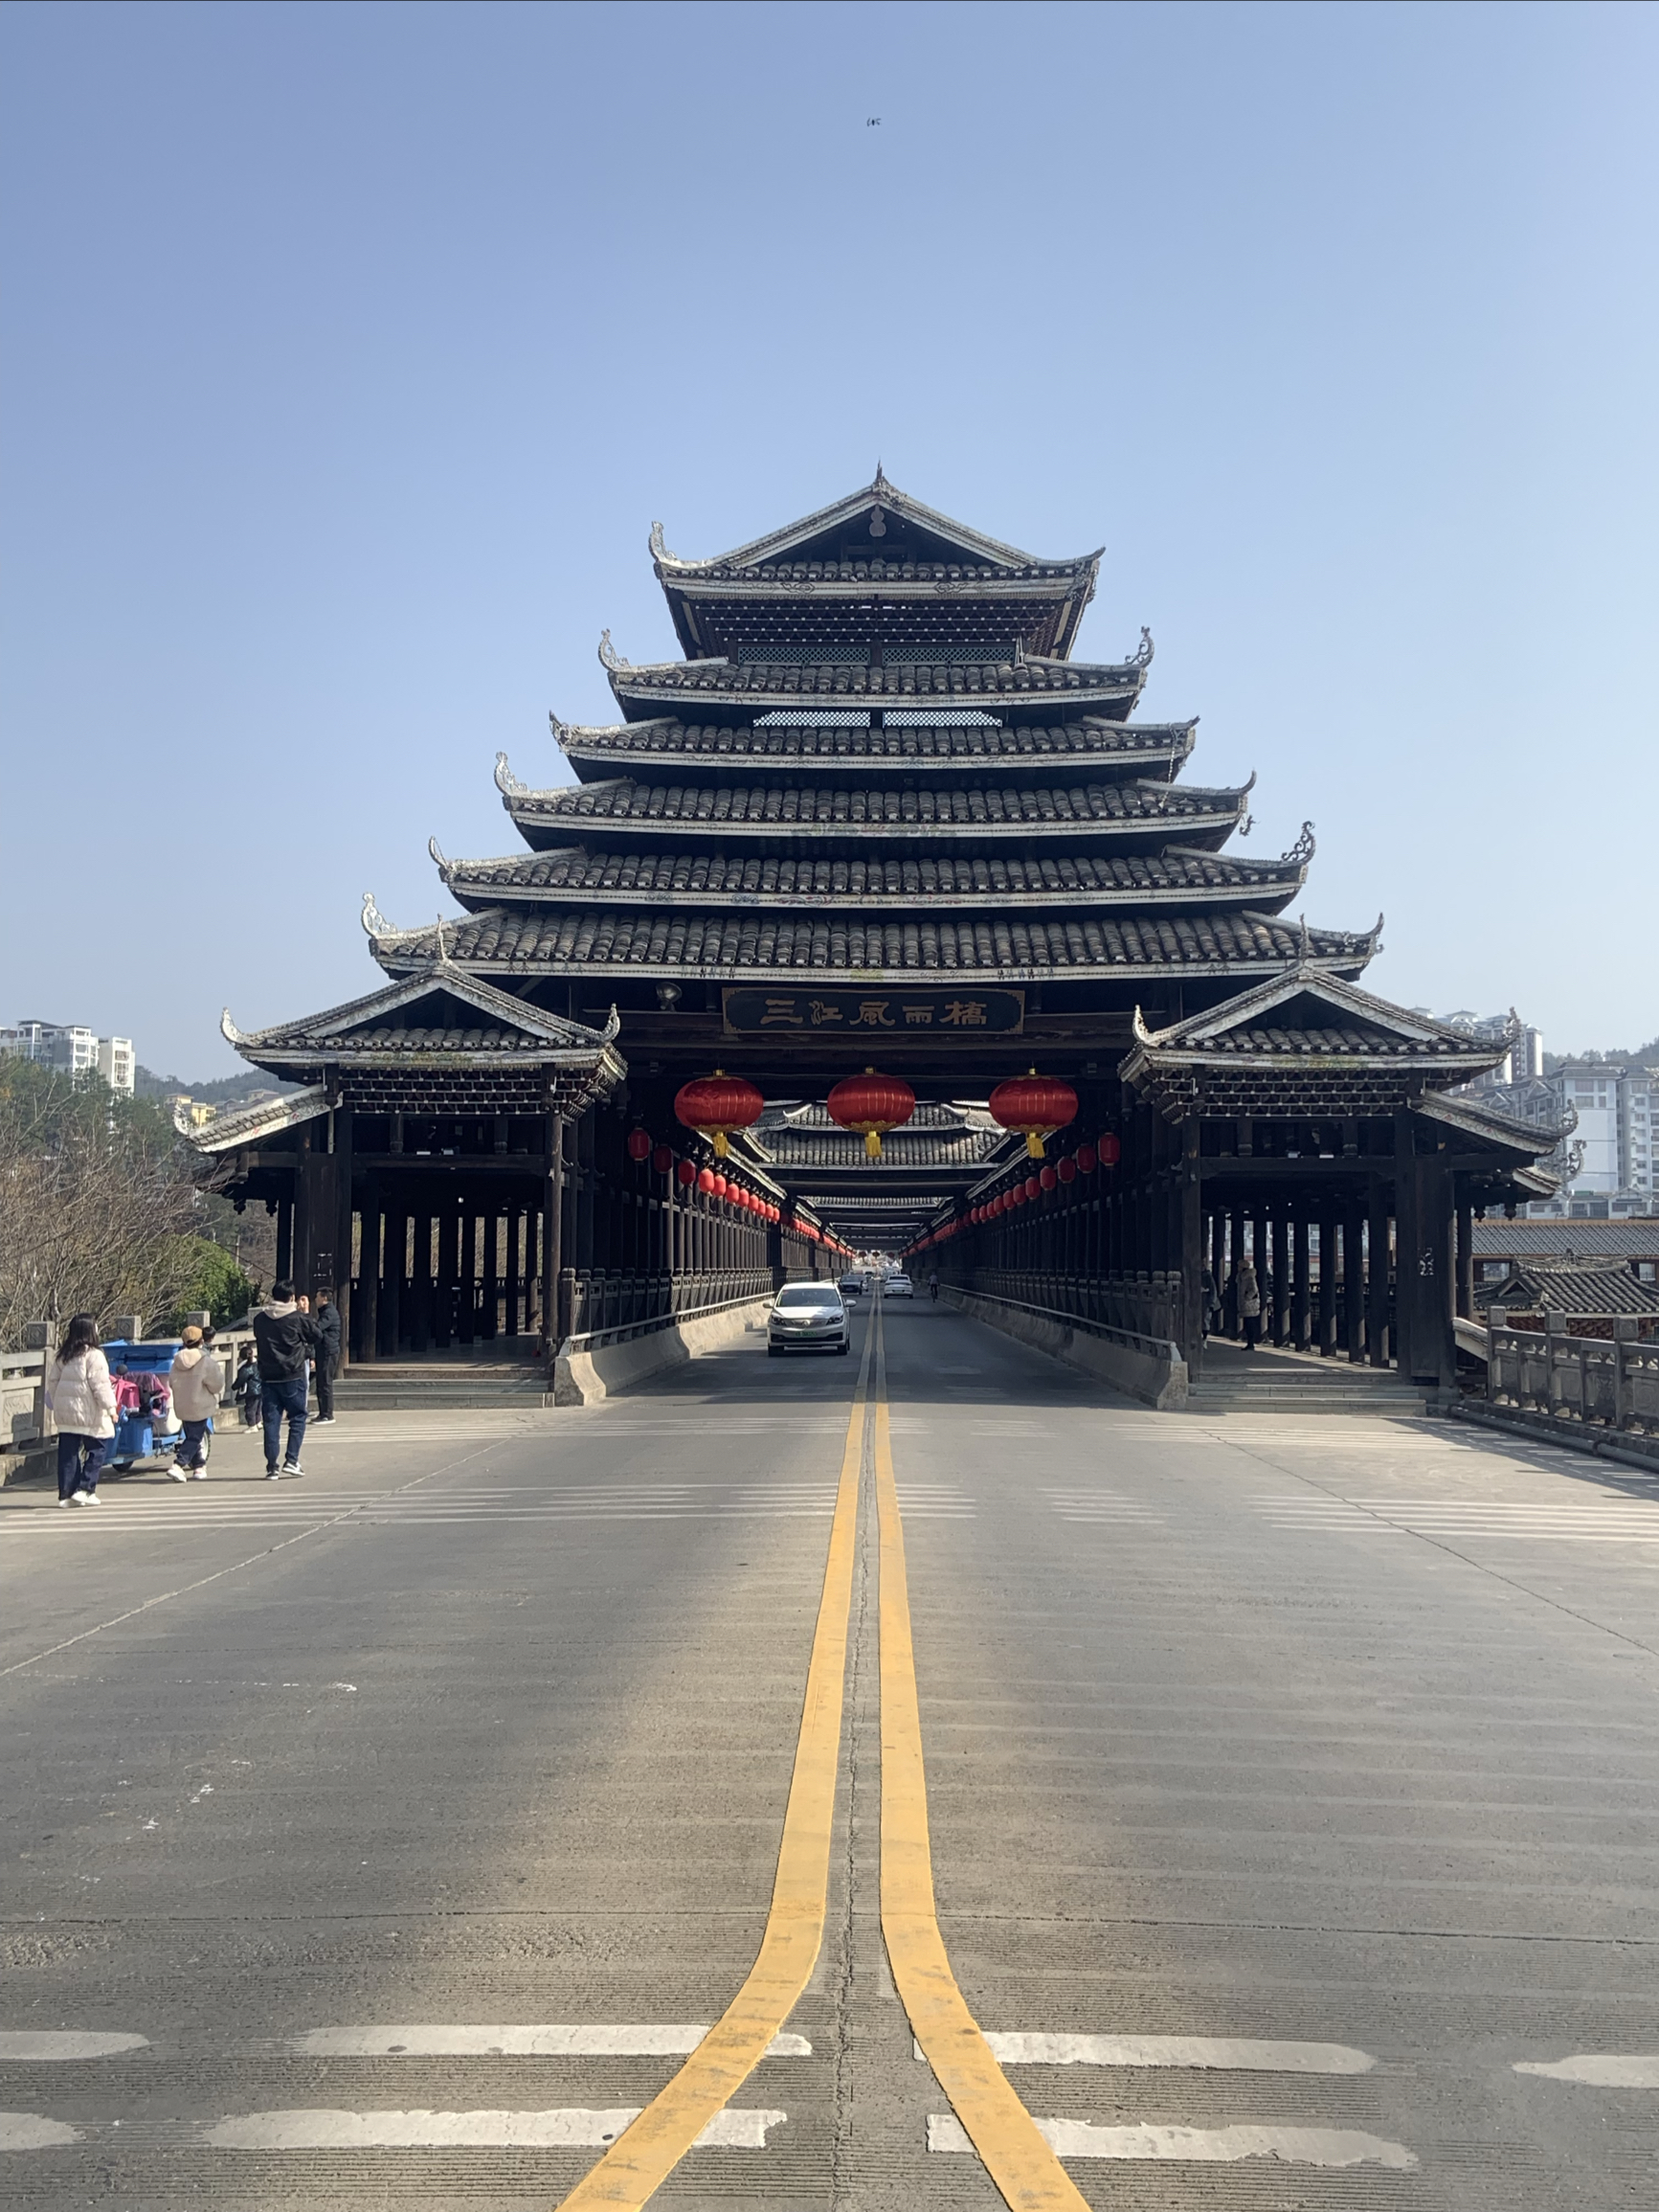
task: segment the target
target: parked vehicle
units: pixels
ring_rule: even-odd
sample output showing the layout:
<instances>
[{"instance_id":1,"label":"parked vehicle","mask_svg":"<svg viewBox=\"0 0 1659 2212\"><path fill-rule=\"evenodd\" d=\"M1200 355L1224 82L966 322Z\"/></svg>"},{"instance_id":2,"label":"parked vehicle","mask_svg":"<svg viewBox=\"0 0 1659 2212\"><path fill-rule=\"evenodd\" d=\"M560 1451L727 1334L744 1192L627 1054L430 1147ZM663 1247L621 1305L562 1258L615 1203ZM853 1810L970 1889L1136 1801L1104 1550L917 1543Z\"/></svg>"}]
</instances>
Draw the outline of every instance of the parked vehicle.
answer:
<instances>
[{"instance_id":1,"label":"parked vehicle","mask_svg":"<svg viewBox=\"0 0 1659 2212\"><path fill-rule=\"evenodd\" d=\"M849 1351L850 1341L847 1309L837 1287L825 1282L788 1283L775 1297L768 1321L768 1356L776 1357L790 1351L830 1351L844 1355Z\"/></svg>"}]
</instances>

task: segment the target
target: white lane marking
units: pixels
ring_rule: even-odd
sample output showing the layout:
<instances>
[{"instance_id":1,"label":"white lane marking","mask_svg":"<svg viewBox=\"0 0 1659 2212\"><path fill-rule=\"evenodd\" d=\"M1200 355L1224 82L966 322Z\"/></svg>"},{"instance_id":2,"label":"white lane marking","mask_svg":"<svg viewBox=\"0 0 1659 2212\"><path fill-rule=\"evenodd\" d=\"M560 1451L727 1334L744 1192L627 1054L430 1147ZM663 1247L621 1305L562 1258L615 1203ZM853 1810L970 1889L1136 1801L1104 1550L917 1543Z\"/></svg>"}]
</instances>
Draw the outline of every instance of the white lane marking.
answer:
<instances>
[{"instance_id":1,"label":"white lane marking","mask_svg":"<svg viewBox=\"0 0 1659 2212\"><path fill-rule=\"evenodd\" d=\"M1518 2073L1589 2086L1615 2088L1659 2088L1659 2055L1580 2054L1558 2062L1517 2062L1512 2069Z\"/></svg>"},{"instance_id":2,"label":"white lane marking","mask_svg":"<svg viewBox=\"0 0 1659 2212\"><path fill-rule=\"evenodd\" d=\"M135 2034L84 2031L0 2031L0 2061L66 2061L101 2058L147 2046L147 2038Z\"/></svg>"},{"instance_id":3,"label":"white lane marking","mask_svg":"<svg viewBox=\"0 0 1659 2212\"><path fill-rule=\"evenodd\" d=\"M1267 2156L1285 2162L1336 2168L1373 2162L1398 2171L1414 2168L1419 2160L1403 2145L1356 2131L1314 2129L1274 2124L1240 2125L1210 2129L1160 2125L1109 2126L1063 2118L1036 2118L1035 2126L1061 2158L1234 2162ZM927 2139L929 2152L968 2153L973 2149L965 2131L953 2115L929 2115Z\"/></svg>"},{"instance_id":4,"label":"white lane marking","mask_svg":"<svg viewBox=\"0 0 1659 2212\"><path fill-rule=\"evenodd\" d=\"M640 2108L543 2110L283 2110L230 2116L205 2132L202 2140L213 2147L264 2151L460 2147L516 2148L602 2147L616 2140L639 2114ZM727 2110L710 2121L698 2137L698 2146L765 2150L768 2130L785 2122L789 2115L779 2109Z\"/></svg>"},{"instance_id":5,"label":"white lane marking","mask_svg":"<svg viewBox=\"0 0 1659 2212\"><path fill-rule=\"evenodd\" d=\"M1367 2072L1377 2065L1374 2057L1357 2048L1333 2043L1187 2037L987 2032L985 2038L994 2055L1004 2065L1082 2065L1128 2067L1180 2067L1346 2075Z\"/></svg>"},{"instance_id":6,"label":"white lane marking","mask_svg":"<svg viewBox=\"0 0 1659 2212\"><path fill-rule=\"evenodd\" d=\"M309 2030L291 2040L287 2047L297 2055L325 2057L521 2055L541 2056L683 2056L694 2051L710 2030L706 2025L652 2024L633 2025L420 2024L345 2026ZM768 2046L767 2057L811 2057L811 2042L796 2034L781 2034Z\"/></svg>"},{"instance_id":7,"label":"white lane marking","mask_svg":"<svg viewBox=\"0 0 1659 2212\"><path fill-rule=\"evenodd\" d=\"M25 2151L59 2146L81 2141L80 2132L72 2127L35 2114L11 2111L0 2111L0 2151Z\"/></svg>"}]
</instances>

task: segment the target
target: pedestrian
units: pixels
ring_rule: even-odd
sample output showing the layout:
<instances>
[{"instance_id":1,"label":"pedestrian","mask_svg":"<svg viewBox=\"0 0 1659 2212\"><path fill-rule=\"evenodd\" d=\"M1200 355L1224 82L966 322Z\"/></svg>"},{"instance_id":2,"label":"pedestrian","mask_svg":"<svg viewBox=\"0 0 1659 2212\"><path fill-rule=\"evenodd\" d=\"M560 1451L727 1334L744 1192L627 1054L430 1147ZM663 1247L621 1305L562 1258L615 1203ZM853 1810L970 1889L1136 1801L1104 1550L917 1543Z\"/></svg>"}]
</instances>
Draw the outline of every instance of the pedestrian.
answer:
<instances>
[{"instance_id":1,"label":"pedestrian","mask_svg":"<svg viewBox=\"0 0 1659 2212\"><path fill-rule=\"evenodd\" d=\"M56 1358L50 1364L45 1382L45 1402L57 1426L57 1480L59 1507L98 1504L97 1482L109 1444L115 1433L116 1397L94 1317L84 1313L72 1316Z\"/></svg>"},{"instance_id":2,"label":"pedestrian","mask_svg":"<svg viewBox=\"0 0 1659 2212\"><path fill-rule=\"evenodd\" d=\"M1247 1257L1240 1265L1237 1275L1239 1298L1239 1310L1242 1321L1245 1349L1253 1352L1260 1338L1262 1302L1258 1278L1252 1262Z\"/></svg>"},{"instance_id":3,"label":"pedestrian","mask_svg":"<svg viewBox=\"0 0 1659 2212\"><path fill-rule=\"evenodd\" d=\"M342 1326L340 1311L326 1292L320 1292L315 1320L321 1339L315 1363L315 1378L318 1405L318 1425L331 1425L335 1421L333 1388L342 1349Z\"/></svg>"},{"instance_id":4,"label":"pedestrian","mask_svg":"<svg viewBox=\"0 0 1659 2212\"><path fill-rule=\"evenodd\" d=\"M174 1481L206 1480L207 1433L225 1388L224 1369L210 1348L211 1332L191 1323L183 1329L181 1349L175 1356L170 1372L173 1409L182 1423L183 1433L169 1475Z\"/></svg>"},{"instance_id":5,"label":"pedestrian","mask_svg":"<svg viewBox=\"0 0 1659 2212\"><path fill-rule=\"evenodd\" d=\"M253 1315L261 1399L267 1480L302 1476L301 1453L307 1418L306 1366L320 1341L316 1324L296 1301L293 1282L285 1278L274 1284L270 1302ZM287 1451L280 1460L283 1413L288 1417Z\"/></svg>"},{"instance_id":6,"label":"pedestrian","mask_svg":"<svg viewBox=\"0 0 1659 2212\"><path fill-rule=\"evenodd\" d=\"M1202 1271L1201 1284L1202 1332L1205 1338L1216 1332L1221 1323L1222 1307L1212 1272L1207 1268Z\"/></svg>"},{"instance_id":7,"label":"pedestrian","mask_svg":"<svg viewBox=\"0 0 1659 2212\"><path fill-rule=\"evenodd\" d=\"M233 1389L239 1405L243 1427L252 1428L259 1424L261 1392L258 1365L252 1353L246 1352L234 1377Z\"/></svg>"}]
</instances>

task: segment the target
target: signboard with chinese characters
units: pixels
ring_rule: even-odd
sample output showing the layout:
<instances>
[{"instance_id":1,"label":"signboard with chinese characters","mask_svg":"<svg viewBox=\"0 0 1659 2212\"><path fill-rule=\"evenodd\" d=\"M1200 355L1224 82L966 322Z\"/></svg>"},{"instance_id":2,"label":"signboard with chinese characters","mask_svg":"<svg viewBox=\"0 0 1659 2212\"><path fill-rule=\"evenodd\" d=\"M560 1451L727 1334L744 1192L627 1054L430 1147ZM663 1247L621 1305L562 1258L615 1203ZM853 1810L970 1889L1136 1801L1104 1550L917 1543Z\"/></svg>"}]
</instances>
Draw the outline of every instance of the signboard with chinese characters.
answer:
<instances>
[{"instance_id":1,"label":"signboard with chinese characters","mask_svg":"<svg viewBox=\"0 0 1659 2212\"><path fill-rule=\"evenodd\" d=\"M1024 992L1000 988L918 988L871 984L860 987L807 989L728 987L723 990L724 1027L729 1035L843 1033L862 1039L877 1032L913 1036L938 1032L949 1039L975 1033L1019 1034L1023 1028Z\"/></svg>"}]
</instances>

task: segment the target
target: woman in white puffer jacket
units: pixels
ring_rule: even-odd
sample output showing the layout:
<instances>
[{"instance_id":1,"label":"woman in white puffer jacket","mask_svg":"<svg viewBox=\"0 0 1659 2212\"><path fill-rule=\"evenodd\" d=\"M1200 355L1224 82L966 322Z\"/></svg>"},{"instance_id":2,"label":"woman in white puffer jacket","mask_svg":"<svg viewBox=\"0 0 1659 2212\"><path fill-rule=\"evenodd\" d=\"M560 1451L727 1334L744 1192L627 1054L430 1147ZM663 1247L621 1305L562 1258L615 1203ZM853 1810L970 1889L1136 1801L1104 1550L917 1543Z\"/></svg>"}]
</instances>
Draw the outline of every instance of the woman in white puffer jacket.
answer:
<instances>
[{"instance_id":1,"label":"woman in white puffer jacket","mask_svg":"<svg viewBox=\"0 0 1659 2212\"><path fill-rule=\"evenodd\" d=\"M94 1317L83 1313L71 1318L59 1353L50 1365L45 1383L45 1399L57 1426L57 1478L60 1507L78 1504L97 1505L97 1480L116 1425L116 1397Z\"/></svg>"}]
</instances>

